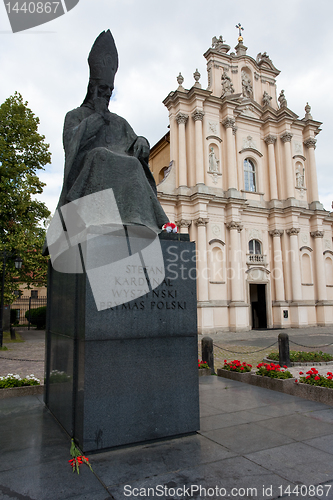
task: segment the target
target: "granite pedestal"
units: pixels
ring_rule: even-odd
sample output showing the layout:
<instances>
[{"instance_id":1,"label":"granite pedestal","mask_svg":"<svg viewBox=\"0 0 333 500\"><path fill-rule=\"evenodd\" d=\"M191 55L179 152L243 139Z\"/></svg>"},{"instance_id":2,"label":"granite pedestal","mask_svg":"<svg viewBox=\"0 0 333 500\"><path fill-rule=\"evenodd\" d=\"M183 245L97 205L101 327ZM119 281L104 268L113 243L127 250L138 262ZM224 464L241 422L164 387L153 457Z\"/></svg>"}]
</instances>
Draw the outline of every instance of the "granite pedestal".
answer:
<instances>
[{"instance_id":1,"label":"granite pedestal","mask_svg":"<svg viewBox=\"0 0 333 500\"><path fill-rule=\"evenodd\" d=\"M59 273L49 266L48 291L48 314L46 336L46 380L45 403L60 423L75 440L84 452L93 451L191 433L199 429L198 371L197 365L196 283L195 244L188 240L188 235L172 235L162 234L160 238L165 268L165 278L159 286L140 297L129 302L102 310L97 310L87 274L71 274Z\"/></svg>"}]
</instances>

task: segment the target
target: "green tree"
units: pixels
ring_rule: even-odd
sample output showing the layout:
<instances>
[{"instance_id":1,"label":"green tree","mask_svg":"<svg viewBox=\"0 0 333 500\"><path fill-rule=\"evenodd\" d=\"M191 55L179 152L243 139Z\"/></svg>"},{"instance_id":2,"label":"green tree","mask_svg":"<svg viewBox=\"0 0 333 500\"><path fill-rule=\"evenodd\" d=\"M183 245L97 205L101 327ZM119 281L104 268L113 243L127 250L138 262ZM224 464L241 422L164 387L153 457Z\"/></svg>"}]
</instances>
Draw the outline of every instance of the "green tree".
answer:
<instances>
[{"instance_id":1,"label":"green tree","mask_svg":"<svg viewBox=\"0 0 333 500\"><path fill-rule=\"evenodd\" d=\"M15 271L13 259L8 259L6 267L5 303L11 303L14 299L14 290L18 290L19 282L26 282L28 286L46 283L47 258L40 255L45 236L45 223L50 214L45 204L36 200L34 196L41 193L45 184L40 181L37 172L50 162L51 156L49 145L44 142L45 137L38 133L39 120L29 108L19 93L15 92L14 96L10 96L0 107L0 253L3 257L4 251L21 256L23 263L21 271Z\"/></svg>"}]
</instances>

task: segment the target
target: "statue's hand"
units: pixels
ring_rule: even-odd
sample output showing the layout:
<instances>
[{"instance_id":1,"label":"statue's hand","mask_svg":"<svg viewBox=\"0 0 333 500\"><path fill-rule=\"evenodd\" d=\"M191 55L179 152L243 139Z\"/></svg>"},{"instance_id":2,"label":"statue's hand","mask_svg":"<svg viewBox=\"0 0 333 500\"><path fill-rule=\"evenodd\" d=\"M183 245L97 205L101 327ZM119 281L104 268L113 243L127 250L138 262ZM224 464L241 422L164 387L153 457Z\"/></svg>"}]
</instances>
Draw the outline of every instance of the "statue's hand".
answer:
<instances>
[{"instance_id":1,"label":"statue's hand","mask_svg":"<svg viewBox=\"0 0 333 500\"><path fill-rule=\"evenodd\" d=\"M101 97L95 97L93 101L94 107L95 112L101 115L104 119L106 123L109 123L110 119L109 118L109 112L107 103L105 99Z\"/></svg>"},{"instance_id":2,"label":"statue's hand","mask_svg":"<svg viewBox=\"0 0 333 500\"><path fill-rule=\"evenodd\" d=\"M138 137L134 144L133 149L133 155L139 159L142 158L148 158L150 150L149 144L147 140L143 137Z\"/></svg>"}]
</instances>

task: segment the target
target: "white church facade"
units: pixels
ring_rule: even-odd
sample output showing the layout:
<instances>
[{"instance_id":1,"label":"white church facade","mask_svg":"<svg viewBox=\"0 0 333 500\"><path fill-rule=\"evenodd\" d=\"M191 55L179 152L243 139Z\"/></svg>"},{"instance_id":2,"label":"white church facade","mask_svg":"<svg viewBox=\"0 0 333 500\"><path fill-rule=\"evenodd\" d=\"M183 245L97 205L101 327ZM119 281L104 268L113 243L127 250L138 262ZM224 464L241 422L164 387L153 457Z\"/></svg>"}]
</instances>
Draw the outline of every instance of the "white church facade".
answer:
<instances>
[{"instance_id":1,"label":"white church facade","mask_svg":"<svg viewBox=\"0 0 333 500\"><path fill-rule=\"evenodd\" d=\"M234 54L222 38L213 38L212 45L203 56L207 59L208 89L201 88L199 71L194 72L194 85L188 90L184 89L182 74L178 76L178 89L170 93L163 101L169 112L170 130L151 150L150 166L158 186L158 197L170 220L178 225L180 232L189 232L191 240L196 241L197 251L198 326L201 333L217 331L246 331L252 328L278 328L333 324L333 265L332 234L333 216L319 202L315 155L316 139L321 123L312 118L310 105L306 105L304 117L300 119L288 106L283 90L277 99L276 79L280 73L266 53L258 54L256 59L250 57L240 35Z\"/></svg>"}]
</instances>

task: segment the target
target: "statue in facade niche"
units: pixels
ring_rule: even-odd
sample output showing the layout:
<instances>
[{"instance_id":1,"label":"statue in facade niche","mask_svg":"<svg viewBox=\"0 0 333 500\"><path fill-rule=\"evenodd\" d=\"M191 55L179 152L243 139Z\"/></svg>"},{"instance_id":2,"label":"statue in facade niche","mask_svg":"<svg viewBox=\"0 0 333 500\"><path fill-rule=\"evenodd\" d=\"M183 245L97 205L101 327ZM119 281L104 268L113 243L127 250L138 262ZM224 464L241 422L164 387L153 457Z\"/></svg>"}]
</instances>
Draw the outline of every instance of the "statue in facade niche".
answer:
<instances>
[{"instance_id":1,"label":"statue in facade niche","mask_svg":"<svg viewBox=\"0 0 333 500\"><path fill-rule=\"evenodd\" d=\"M94 43L89 55L88 62L90 70L90 77L86 96L81 106L67 113L64 124L63 139L65 154L65 167L63 187L57 208L90 194L112 188L123 225L145 225L157 233L168 220L156 196L156 185L148 164L150 148L148 141L143 137L137 136L125 119L109 111L108 107L114 86L114 80L118 65L118 53L110 30L101 33Z\"/></svg>"},{"instance_id":2,"label":"statue in facade niche","mask_svg":"<svg viewBox=\"0 0 333 500\"><path fill-rule=\"evenodd\" d=\"M241 73L242 83L242 92L244 97L253 98L253 90L251 80L248 74L247 74L243 69Z\"/></svg>"},{"instance_id":3,"label":"statue in facade niche","mask_svg":"<svg viewBox=\"0 0 333 500\"><path fill-rule=\"evenodd\" d=\"M303 172L301 172L301 170L298 166L296 169L296 187L299 188L304 188L305 186L305 170L303 166Z\"/></svg>"},{"instance_id":4,"label":"statue in facade niche","mask_svg":"<svg viewBox=\"0 0 333 500\"><path fill-rule=\"evenodd\" d=\"M233 85L231 79L227 74L225 68L221 77L222 89L222 97L225 95L229 95L235 92L234 91Z\"/></svg>"},{"instance_id":5,"label":"statue in facade niche","mask_svg":"<svg viewBox=\"0 0 333 500\"><path fill-rule=\"evenodd\" d=\"M209 172L212 173L219 173L219 161L216 157L213 147L210 147L209 160Z\"/></svg>"}]
</instances>

